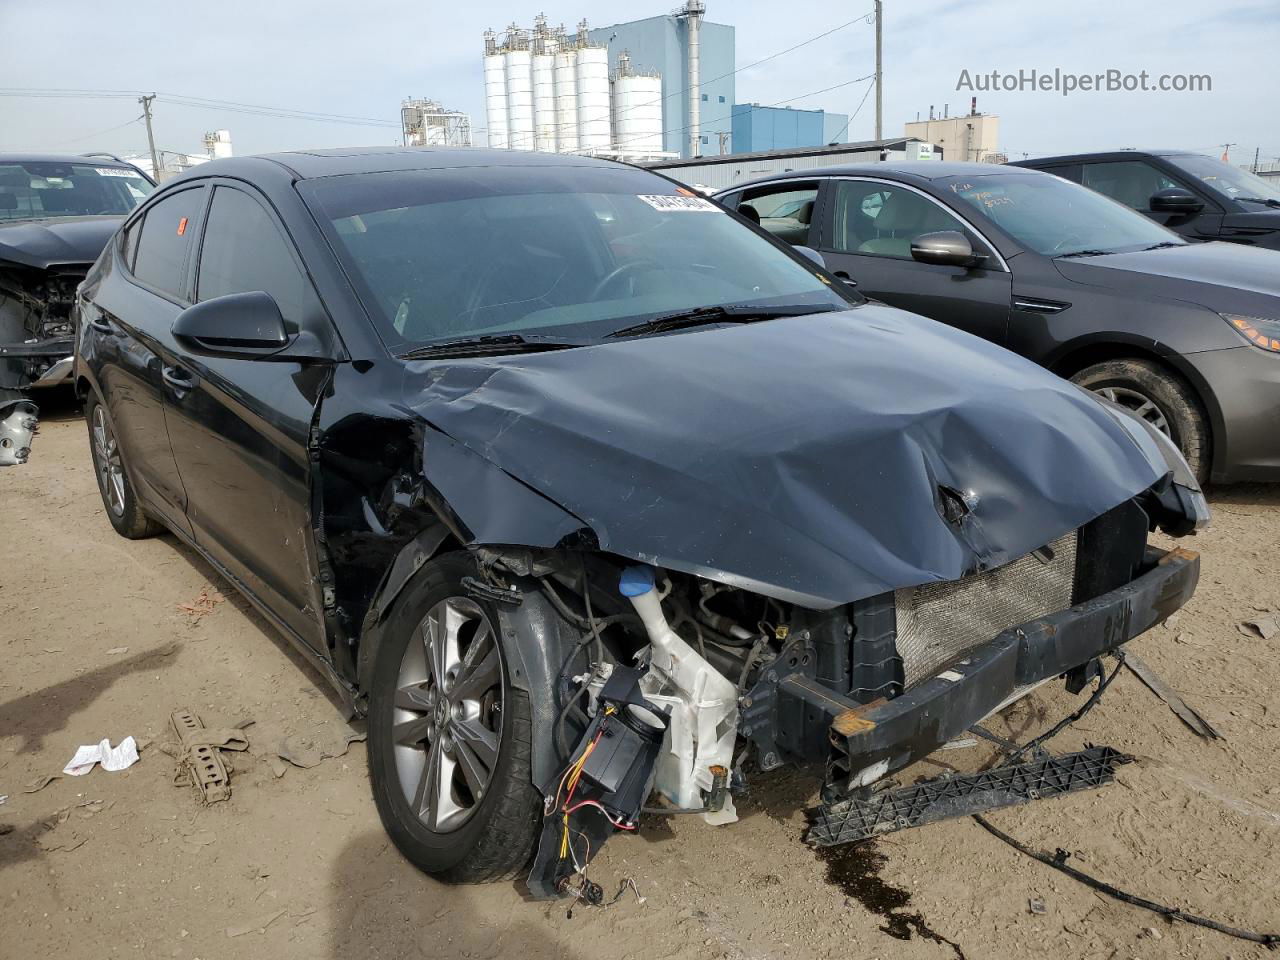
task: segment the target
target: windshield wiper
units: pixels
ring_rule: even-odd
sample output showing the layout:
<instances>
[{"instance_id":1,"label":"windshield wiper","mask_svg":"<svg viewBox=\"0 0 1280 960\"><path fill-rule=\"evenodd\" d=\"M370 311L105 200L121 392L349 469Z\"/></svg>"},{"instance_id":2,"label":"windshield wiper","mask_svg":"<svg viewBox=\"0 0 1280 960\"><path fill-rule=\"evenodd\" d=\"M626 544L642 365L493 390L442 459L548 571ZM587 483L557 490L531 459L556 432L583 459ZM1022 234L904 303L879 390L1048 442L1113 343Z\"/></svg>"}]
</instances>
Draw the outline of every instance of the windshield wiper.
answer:
<instances>
[{"instance_id":1,"label":"windshield wiper","mask_svg":"<svg viewBox=\"0 0 1280 960\"><path fill-rule=\"evenodd\" d=\"M1246 196L1233 198L1238 201L1246 201L1260 203L1272 207L1280 207L1280 200L1273 198L1268 198Z\"/></svg>"},{"instance_id":2,"label":"windshield wiper","mask_svg":"<svg viewBox=\"0 0 1280 960\"><path fill-rule=\"evenodd\" d=\"M1180 247L1190 245L1184 241L1165 241L1143 248L1144 251L1154 250L1168 248Z\"/></svg>"},{"instance_id":3,"label":"windshield wiper","mask_svg":"<svg viewBox=\"0 0 1280 960\"><path fill-rule=\"evenodd\" d=\"M481 335L440 341L415 348L397 356L405 360L471 356L491 354L536 352L570 348L588 345L590 341L577 341L517 334Z\"/></svg>"},{"instance_id":4,"label":"windshield wiper","mask_svg":"<svg viewBox=\"0 0 1280 960\"><path fill-rule=\"evenodd\" d=\"M1109 255L1116 251L1095 249L1085 249L1057 255L1057 258L1064 258L1087 257Z\"/></svg>"},{"instance_id":5,"label":"windshield wiper","mask_svg":"<svg viewBox=\"0 0 1280 960\"><path fill-rule=\"evenodd\" d=\"M614 338L661 332L721 322L740 323L778 318L802 316L838 310L833 304L817 304L767 305L738 304L710 306L666 314L611 332L606 336Z\"/></svg>"}]
</instances>

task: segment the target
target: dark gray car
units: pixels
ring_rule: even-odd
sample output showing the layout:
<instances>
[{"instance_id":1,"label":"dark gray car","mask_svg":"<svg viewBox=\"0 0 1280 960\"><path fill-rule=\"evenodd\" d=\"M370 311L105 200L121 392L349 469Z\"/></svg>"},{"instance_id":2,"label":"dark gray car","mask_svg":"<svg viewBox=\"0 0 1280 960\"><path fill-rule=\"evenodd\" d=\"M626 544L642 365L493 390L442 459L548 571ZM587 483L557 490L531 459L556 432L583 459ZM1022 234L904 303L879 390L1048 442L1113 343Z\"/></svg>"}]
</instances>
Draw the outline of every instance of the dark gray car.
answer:
<instances>
[{"instance_id":1,"label":"dark gray car","mask_svg":"<svg viewBox=\"0 0 1280 960\"><path fill-rule=\"evenodd\" d=\"M1122 203L1193 241L1219 240L1280 250L1280 181L1270 181L1210 156L1179 150L1117 151L1059 156L1017 161L1015 165L1044 170L1088 187Z\"/></svg>"},{"instance_id":2,"label":"dark gray car","mask_svg":"<svg viewBox=\"0 0 1280 960\"><path fill-rule=\"evenodd\" d=\"M716 198L758 224L760 209L794 205L803 228L787 238L820 251L828 267L870 297L936 319L999 343L1126 407L1174 439L1200 478L1222 482L1280 479L1280 253L1222 243L1191 243L1114 201L1055 176L1011 166L919 162L854 165L791 173L736 186Z\"/></svg>"}]
</instances>

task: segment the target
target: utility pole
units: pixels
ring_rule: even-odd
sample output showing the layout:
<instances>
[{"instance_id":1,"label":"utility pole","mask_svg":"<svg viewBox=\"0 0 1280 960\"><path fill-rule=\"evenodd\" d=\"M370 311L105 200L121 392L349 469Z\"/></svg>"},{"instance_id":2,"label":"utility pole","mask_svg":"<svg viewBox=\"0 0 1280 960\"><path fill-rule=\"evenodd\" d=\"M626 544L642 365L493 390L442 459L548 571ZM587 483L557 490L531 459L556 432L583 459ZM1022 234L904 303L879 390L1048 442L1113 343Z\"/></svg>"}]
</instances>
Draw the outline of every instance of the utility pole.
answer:
<instances>
[{"instance_id":1,"label":"utility pole","mask_svg":"<svg viewBox=\"0 0 1280 960\"><path fill-rule=\"evenodd\" d=\"M730 132L724 131L718 131L717 133L719 140L719 155L726 155L726 144L727 140L730 135Z\"/></svg>"},{"instance_id":2,"label":"utility pole","mask_svg":"<svg viewBox=\"0 0 1280 960\"><path fill-rule=\"evenodd\" d=\"M883 140L883 100L882 96L883 76L882 49L882 31L883 9L882 0L875 0L874 8L875 24L875 77L876 97L875 140Z\"/></svg>"},{"instance_id":3,"label":"utility pole","mask_svg":"<svg viewBox=\"0 0 1280 960\"><path fill-rule=\"evenodd\" d=\"M1238 144L1234 143L1226 143L1222 145L1224 149L1223 151L1222 160L1225 163L1229 163L1229 148Z\"/></svg>"},{"instance_id":4,"label":"utility pole","mask_svg":"<svg viewBox=\"0 0 1280 960\"><path fill-rule=\"evenodd\" d=\"M155 179L160 181L160 167L153 136L152 126L151 103L157 97L154 93L150 95L145 95L138 100L144 111L144 116L149 148Z\"/></svg>"},{"instance_id":5,"label":"utility pole","mask_svg":"<svg viewBox=\"0 0 1280 960\"><path fill-rule=\"evenodd\" d=\"M1253 162L1252 168L1252 172L1256 174L1257 172L1259 163L1260 147L1255 148L1255 158Z\"/></svg>"}]
</instances>

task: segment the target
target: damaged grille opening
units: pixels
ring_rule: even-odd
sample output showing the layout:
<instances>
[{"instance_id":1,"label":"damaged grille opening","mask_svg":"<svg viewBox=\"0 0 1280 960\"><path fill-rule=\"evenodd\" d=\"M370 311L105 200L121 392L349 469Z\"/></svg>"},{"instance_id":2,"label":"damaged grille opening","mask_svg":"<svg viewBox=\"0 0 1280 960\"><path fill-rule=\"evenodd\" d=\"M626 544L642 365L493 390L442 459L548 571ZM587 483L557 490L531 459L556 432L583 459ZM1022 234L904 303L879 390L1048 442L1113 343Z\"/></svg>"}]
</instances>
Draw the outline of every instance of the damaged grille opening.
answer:
<instances>
[{"instance_id":1,"label":"damaged grille opening","mask_svg":"<svg viewBox=\"0 0 1280 960\"><path fill-rule=\"evenodd\" d=\"M43 270L4 263L0 265L0 388L22 389L37 381L56 361L69 353L74 326L71 314L78 285L84 280L89 265L66 265ZM36 345L51 341L51 355L2 356L6 347Z\"/></svg>"},{"instance_id":2,"label":"damaged grille opening","mask_svg":"<svg viewBox=\"0 0 1280 960\"><path fill-rule=\"evenodd\" d=\"M905 685L907 689L933 676L1006 629L1072 605L1075 582L1078 533L1074 531L1040 549L1003 566L956 581L927 584L895 591L896 646L903 663Z\"/></svg>"}]
</instances>

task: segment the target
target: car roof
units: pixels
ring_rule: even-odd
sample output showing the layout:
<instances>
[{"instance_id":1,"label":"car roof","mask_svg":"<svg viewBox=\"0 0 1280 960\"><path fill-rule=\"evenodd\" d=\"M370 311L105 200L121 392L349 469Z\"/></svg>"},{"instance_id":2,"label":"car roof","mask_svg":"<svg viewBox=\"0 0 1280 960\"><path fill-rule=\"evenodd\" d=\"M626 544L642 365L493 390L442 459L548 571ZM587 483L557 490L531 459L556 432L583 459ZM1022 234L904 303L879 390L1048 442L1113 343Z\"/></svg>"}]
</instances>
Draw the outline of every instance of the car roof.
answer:
<instances>
[{"instance_id":1,"label":"car roof","mask_svg":"<svg viewBox=\"0 0 1280 960\"><path fill-rule=\"evenodd\" d=\"M1012 165L1031 167L1034 166L1073 163L1088 160L1121 160L1136 157L1153 156L1158 157L1207 155L1184 149L1151 149L1121 148L1113 150L1059 155L1014 161Z\"/></svg>"},{"instance_id":2,"label":"car roof","mask_svg":"<svg viewBox=\"0 0 1280 960\"><path fill-rule=\"evenodd\" d=\"M837 165L776 173L735 184L717 191L717 195L777 181L842 176L871 176L909 181L928 181L953 177L975 177L1014 173L1024 175L1040 175L1041 171L1024 168L1011 169L1008 165L1002 164L935 161L874 161L862 163Z\"/></svg>"},{"instance_id":3,"label":"car roof","mask_svg":"<svg viewBox=\"0 0 1280 960\"><path fill-rule=\"evenodd\" d=\"M564 154L484 148L430 147L388 147L373 147L302 150L257 155L261 158L288 168L299 178L305 179L355 174L456 168L505 167L614 167L625 166L614 161ZM199 165L198 169L205 174L215 174L234 161L228 160Z\"/></svg>"},{"instance_id":4,"label":"car roof","mask_svg":"<svg viewBox=\"0 0 1280 960\"><path fill-rule=\"evenodd\" d=\"M0 163L75 163L93 166L104 166L136 169L133 164L126 161L99 155L91 156L76 154L0 152Z\"/></svg>"}]
</instances>

